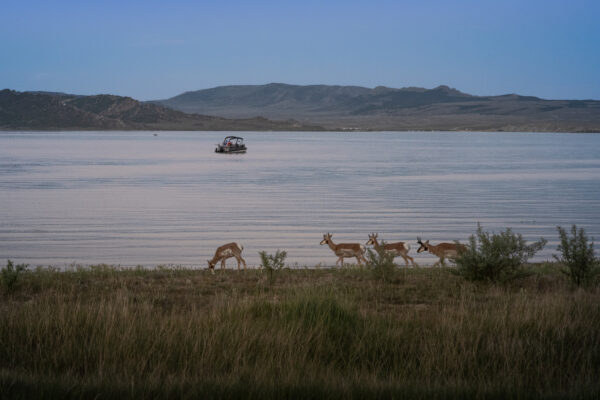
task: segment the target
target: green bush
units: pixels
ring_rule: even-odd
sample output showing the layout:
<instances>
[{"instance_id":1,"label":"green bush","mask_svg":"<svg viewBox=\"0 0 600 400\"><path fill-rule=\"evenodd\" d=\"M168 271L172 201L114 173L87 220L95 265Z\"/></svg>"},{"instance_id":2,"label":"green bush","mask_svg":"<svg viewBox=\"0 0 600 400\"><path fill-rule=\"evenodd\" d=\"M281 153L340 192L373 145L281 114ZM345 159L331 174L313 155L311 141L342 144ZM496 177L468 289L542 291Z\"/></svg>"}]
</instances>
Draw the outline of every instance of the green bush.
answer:
<instances>
[{"instance_id":1,"label":"green bush","mask_svg":"<svg viewBox=\"0 0 600 400\"><path fill-rule=\"evenodd\" d=\"M261 259L261 266L267 271L269 279L269 283L271 284L275 281L274 272L279 271L285 267L285 259L287 256L287 251L281 251L278 249L274 255L268 254L264 251L260 251L259 255Z\"/></svg>"},{"instance_id":2,"label":"green bush","mask_svg":"<svg viewBox=\"0 0 600 400\"><path fill-rule=\"evenodd\" d=\"M544 247L547 241L542 238L537 242L527 245L521 234L516 234L509 228L499 234L484 232L480 224L478 224L476 235L471 235L466 250L461 252L456 260L458 274L471 281L507 282L527 275L523 268L529 258L533 256Z\"/></svg>"},{"instance_id":3,"label":"green bush","mask_svg":"<svg viewBox=\"0 0 600 400\"><path fill-rule=\"evenodd\" d=\"M384 248L386 243L382 241L379 246L372 249L367 249L367 266L372 272L376 279L380 279L386 282L391 282L396 272L396 266L394 262L394 255L385 251Z\"/></svg>"},{"instance_id":4,"label":"green bush","mask_svg":"<svg viewBox=\"0 0 600 400\"><path fill-rule=\"evenodd\" d=\"M19 274L23 272L27 269L28 265L26 264L20 264L15 266L11 260L7 260L7 267L0 269L0 276L2 285L6 291L11 291L14 287L18 279Z\"/></svg>"},{"instance_id":5,"label":"green bush","mask_svg":"<svg viewBox=\"0 0 600 400\"><path fill-rule=\"evenodd\" d=\"M577 230L577 225L572 225L571 232L572 236L569 237L567 231L560 226L557 227L561 244L556 249L562 253L561 257L554 255L555 259L568 268L566 270L562 270L576 286L586 285L592 282L593 279L600 271L598 267L599 261L595 256L593 247L594 242L588 243L588 239L583 228Z\"/></svg>"}]
</instances>

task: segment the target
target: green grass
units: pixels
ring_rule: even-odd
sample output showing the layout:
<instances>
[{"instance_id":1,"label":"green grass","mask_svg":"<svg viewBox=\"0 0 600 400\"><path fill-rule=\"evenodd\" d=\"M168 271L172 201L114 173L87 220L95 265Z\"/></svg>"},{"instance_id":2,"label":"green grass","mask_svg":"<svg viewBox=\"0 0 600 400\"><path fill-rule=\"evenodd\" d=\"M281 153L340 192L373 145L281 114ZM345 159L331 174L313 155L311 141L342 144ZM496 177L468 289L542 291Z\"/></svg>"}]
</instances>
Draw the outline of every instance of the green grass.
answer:
<instances>
[{"instance_id":1,"label":"green grass","mask_svg":"<svg viewBox=\"0 0 600 400\"><path fill-rule=\"evenodd\" d=\"M12 290L0 296L0 398L280 398L597 398L600 394L600 288L573 289L556 264L530 266L533 275L507 286L470 284L452 273L452 269L403 269L390 281L377 280L368 270L350 269L281 270L273 286L263 271L200 271L175 268L122 270L108 266L77 268L64 272L40 269L23 274Z\"/></svg>"}]
</instances>

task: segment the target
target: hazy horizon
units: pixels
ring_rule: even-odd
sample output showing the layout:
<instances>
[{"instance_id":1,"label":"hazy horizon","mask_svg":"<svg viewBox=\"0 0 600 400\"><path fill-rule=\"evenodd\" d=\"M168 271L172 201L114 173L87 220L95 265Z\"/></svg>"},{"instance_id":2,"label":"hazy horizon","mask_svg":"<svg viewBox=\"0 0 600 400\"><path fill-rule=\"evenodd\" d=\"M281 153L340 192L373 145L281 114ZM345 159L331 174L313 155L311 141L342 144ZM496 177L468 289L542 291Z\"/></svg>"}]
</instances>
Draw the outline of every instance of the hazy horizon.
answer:
<instances>
[{"instance_id":1,"label":"hazy horizon","mask_svg":"<svg viewBox=\"0 0 600 400\"><path fill-rule=\"evenodd\" d=\"M550 99L600 99L600 53L597 45L600 41L600 3L588 0L564 1L460 1L449 4L440 0L420 1L332 1L272 2L210 1L198 2L178 0L167 4L159 1L101 1L81 2L62 0L49 3L38 0L6 0L0 18L0 52L4 55L0 67L0 87L23 91L57 91L81 94L109 93L144 100L164 99L189 91L227 85L279 82L302 85L313 84L403 87L415 86L429 88L446 85L474 95L496 95L514 93Z\"/></svg>"}]
</instances>

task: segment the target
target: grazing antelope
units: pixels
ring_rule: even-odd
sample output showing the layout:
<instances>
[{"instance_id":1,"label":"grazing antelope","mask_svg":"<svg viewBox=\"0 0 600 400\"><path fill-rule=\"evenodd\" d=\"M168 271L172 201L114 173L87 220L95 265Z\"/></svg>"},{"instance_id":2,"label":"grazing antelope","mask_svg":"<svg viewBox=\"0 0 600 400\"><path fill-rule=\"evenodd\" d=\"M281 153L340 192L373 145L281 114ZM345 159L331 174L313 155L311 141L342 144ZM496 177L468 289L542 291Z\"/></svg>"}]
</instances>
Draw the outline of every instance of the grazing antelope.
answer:
<instances>
[{"instance_id":1,"label":"grazing antelope","mask_svg":"<svg viewBox=\"0 0 600 400\"><path fill-rule=\"evenodd\" d=\"M328 233L323 235L323 239L320 243L320 245L327 244L334 253L339 257L336 263L336 267L341 260L341 266L343 267L344 262L344 258L350 258L355 257L357 260L359 265L362 265L360 261L364 261L366 265L366 260L364 257L365 247L357 243L344 243L336 244L332 242L332 234Z\"/></svg>"},{"instance_id":2,"label":"grazing antelope","mask_svg":"<svg viewBox=\"0 0 600 400\"><path fill-rule=\"evenodd\" d=\"M246 264L245 260L241 257L241 253L243 249L243 246L241 246L236 243L232 242L218 247L212 260L207 260L209 268L214 275L214 268L217 263L221 260L221 269L225 268L226 259L233 257L236 258L238 265L238 270L240 270L240 261L244 266L244 270L246 270Z\"/></svg>"},{"instance_id":3,"label":"grazing antelope","mask_svg":"<svg viewBox=\"0 0 600 400\"><path fill-rule=\"evenodd\" d=\"M440 264L445 267L445 258L453 259L457 258L459 254L467 249L465 245L460 244L448 243L441 243L437 245L433 245L429 244L429 239L424 243L422 242L420 237L417 237L417 242L421 245L417 251L419 253L427 251L436 256L440 258L433 266Z\"/></svg>"},{"instance_id":4,"label":"grazing antelope","mask_svg":"<svg viewBox=\"0 0 600 400\"><path fill-rule=\"evenodd\" d=\"M402 242L397 242L393 243L386 243L383 248L385 252L391 254L395 257L400 256L405 260L406 266L408 266L408 260L410 260L413 266L417 265L412 257L408 256L408 253L411 248L409 244ZM377 240L378 234L374 233L369 235L369 239L365 245L373 245L377 250L380 246Z\"/></svg>"}]
</instances>

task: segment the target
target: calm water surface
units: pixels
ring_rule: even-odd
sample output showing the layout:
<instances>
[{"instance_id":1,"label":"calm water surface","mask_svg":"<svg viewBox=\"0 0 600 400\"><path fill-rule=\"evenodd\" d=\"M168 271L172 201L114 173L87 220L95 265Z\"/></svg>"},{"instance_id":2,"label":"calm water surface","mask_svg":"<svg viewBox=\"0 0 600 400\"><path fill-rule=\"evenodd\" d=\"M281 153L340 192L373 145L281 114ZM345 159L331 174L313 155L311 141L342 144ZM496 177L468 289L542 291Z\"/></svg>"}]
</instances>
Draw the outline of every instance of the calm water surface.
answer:
<instances>
[{"instance_id":1,"label":"calm water surface","mask_svg":"<svg viewBox=\"0 0 600 400\"><path fill-rule=\"evenodd\" d=\"M318 246L324 232L331 232L335 242L366 242L368 232L379 232L379 237L388 241L409 240L416 262L430 264L434 259L416 253L416 237L438 241L466 240L480 221L487 231L511 227L530 241L543 236L550 241L537 260L550 259L557 246L556 225L584 227L590 236L600 237L600 135L521 133L243 133L250 151L244 155L214 154L214 144L228 133L160 132L157 137L150 132L64 132L22 133L0 132L0 259L39 265L56 265L105 263L125 265L178 264L204 268L218 245L231 241L241 242L249 266L258 264L258 251L288 250L288 262L301 265L334 264L337 257L325 246Z\"/></svg>"}]
</instances>

